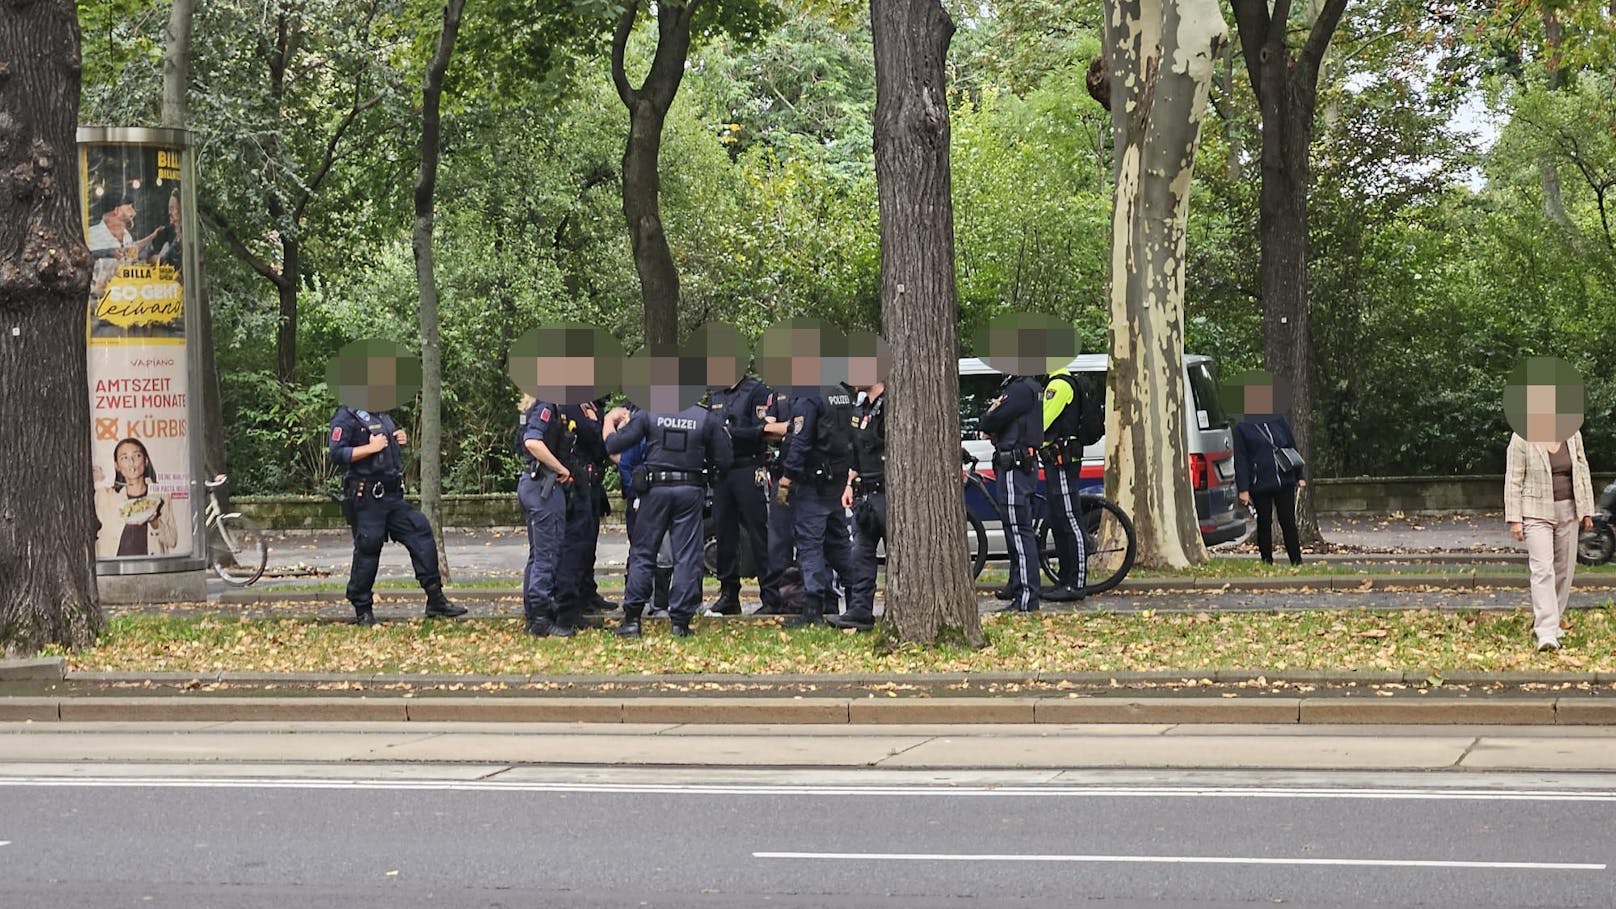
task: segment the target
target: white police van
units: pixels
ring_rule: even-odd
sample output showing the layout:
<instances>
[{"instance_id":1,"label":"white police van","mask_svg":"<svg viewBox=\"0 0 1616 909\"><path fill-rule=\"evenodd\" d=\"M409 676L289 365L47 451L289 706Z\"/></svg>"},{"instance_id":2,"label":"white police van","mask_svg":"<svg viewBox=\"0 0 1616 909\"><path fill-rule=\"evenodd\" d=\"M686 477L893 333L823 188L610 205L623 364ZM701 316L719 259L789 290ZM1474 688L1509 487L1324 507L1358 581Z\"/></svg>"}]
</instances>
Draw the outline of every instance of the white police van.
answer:
<instances>
[{"instance_id":1,"label":"white police van","mask_svg":"<svg viewBox=\"0 0 1616 909\"><path fill-rule=\"evenodd\" d=\"M1232 429L1218 402L1214 360L1204 356L1186 355L1184 370L1188 464L1202 540L1209 546L1242 537L1246 529L1244 515L1238 508L1233 455ZM961 358L958 363L962 446L981 462L978 468L992 486L992 443L979 439L976 424L997 396L1004 375L978 358ZM1110 356L1106 354L1081 354L1067 368L1086 377L1093 392L1101 396L1103 413ZM1086 492L1102 493L1106 441L1103 437L1085 448L1080 487ZM967 506L982 519L987 529L990 555L1003 556L1005 550L997 513L991 503L975 501L973 494ZM1037 376L1041 386L1049 377Z\"/></svg>"}]
</instances>

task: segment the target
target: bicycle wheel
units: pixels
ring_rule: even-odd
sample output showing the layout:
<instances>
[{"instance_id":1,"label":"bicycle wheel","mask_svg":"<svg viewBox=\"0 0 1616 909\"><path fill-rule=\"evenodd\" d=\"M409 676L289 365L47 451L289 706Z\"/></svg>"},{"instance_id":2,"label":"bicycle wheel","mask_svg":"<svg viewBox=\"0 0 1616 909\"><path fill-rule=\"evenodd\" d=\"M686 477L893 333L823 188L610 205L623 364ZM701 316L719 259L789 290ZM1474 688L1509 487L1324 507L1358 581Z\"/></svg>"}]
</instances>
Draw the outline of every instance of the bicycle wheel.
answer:
<instances>
[{"instance_id":1,"label":"bicycle wheel","mask_svg":"<svg viewBox=\"0 0 1616 909\"><path fill-rule=\"evenodd\" d=\"M224 582L236 586L250 585L260 578L267 563L267 546L265 534L256 522L238 515L220 516L215 526L214 538L210 540L210 559L214 570Z\"/></svg>"},{"instance_id":2,"label":"bicycle wheel","mask_svg":"<svg viewBox=\"0 0 1616 909\"><path fill-rule=\"evenodd\" d=\"M1133 564L1136 556L1135 530L1130 519L1119 506L1102 496L1084 494L1079 496L1080 522L1083 529L1088 572L1085 594L1090 595L1106 592L1117 586L1126 576Z\"/></svg>"},{"instance_id":3,"label":"bicycle wheel","mask_svg":"<svg viewBox=\"0 0 1616 909\"><path fill-rule=\"evenodd\" d=\"M979 577L983 570L987 561L988 547L985 526L979 517L967 511L967 543L972 560L971 565L973 579Z\"/></svg>"}]
</instances>

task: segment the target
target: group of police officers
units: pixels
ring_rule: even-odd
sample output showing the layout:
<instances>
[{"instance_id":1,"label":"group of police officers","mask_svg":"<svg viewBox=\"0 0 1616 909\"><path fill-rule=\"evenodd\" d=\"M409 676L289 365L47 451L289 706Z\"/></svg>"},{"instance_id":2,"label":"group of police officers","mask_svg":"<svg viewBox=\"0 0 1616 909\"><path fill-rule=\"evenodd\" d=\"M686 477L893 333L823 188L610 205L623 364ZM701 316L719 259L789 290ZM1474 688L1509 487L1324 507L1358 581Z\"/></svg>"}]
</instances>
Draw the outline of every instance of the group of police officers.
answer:
<instances>
[{"instance_id":1,"label":"group of police officers","mask_svg":"<svg viewBox=\"0 0 1616 909\"><path fill-rule=\"evenodd\" d=\"M579 628L604 626L603 614L616 609L594 586L594 562L601 517L611 508L602 480L614 462L621 476L630 548L619 636L639 637L648 606L667 614L673 636L688 636L700 607L704 511L709 487L716 528L719 593L710 613L740 614L740 535L747 534L760 588L760 615L788 615L787 628L827 624L862 631L873 628L878 546L886 535L885 386L873 373L858 381L780 395L751 375L727 387L709 388L705 400L681 408L670 398L605 410L605 400L562 405L523 396L515 442L524 466L516 491L525 515L530 547L523 585L524 626L531 636L572 636ZM1006 610L1033 611L1045 600L1082 599L1084 541L1074 503L1083 442L1078 422L1086 386L1062 369L1042 389L1032 377L1009 376L977 428L994 443L995 489L1011 561ZM347 469L343 506L353 528L354 558L347 593L359 625L374 625L371 590L382 544L388 537L406 546L427 599L427 617L456 617L467 611L444 598L430 524L404 499L401 448L408 440L388 415L344 406L331 419L330 458ZM1048 480L1062 576L1055 588L1041 591L1031 501L1041 464ZM800 602L784 594L794 571L800 572ZM846 611L838 612L836 586L846 591Z\"/></svg>"}]
</instances>

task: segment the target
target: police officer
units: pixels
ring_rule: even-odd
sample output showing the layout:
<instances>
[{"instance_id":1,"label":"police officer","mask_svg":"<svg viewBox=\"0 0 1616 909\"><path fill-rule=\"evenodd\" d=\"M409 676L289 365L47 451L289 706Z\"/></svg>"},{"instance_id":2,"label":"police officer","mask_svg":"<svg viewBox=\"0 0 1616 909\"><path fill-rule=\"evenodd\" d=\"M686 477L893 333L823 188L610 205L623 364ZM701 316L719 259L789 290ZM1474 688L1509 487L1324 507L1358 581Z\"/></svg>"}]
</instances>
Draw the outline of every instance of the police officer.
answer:
<instances>
[{"instance_id":1,"label":"police officer","mask_svg":"<svg viewBox=\"0 0 1616 909\"><path fill-rule=\"evenodd\" d=\"M574 481L573 474L557 453L568 451L571 445L567 424L557 405L524 395L518 409L523 413L516 446L525 466L518 483L518 498L524 512L529 540L529 554L524 573L523 601L526 632L535 636L571 636L579 622L572 603L565 614L558 608L557 595L558 568L564 541L568 488Z\"/></svg>"},{"instance_id":2,"label":"police officer","mask_svg":"<svg viewBox=\"0 0 1616 909\"><path fill-rule=\"evenodd\" d=\"M845 614L828 616L827 622L834 627L868 631L874 627L873 603L877 573L877 546L885 538L887 518L885 475L884 385L878 382L863 389L863 396L853 416L853 453L852 470L842 497L842 507L853 511L854 540L852 558L852 573L848 583L848 607Z\"/></svg>"},{"instance_id":3,"label":"police officer","mask_svg":"<svg viewBox=\"0 0 1616 909\"><path fill-rule=\"evenodd\" d=\"M633 484L633 469L643 462L647 442L643 439L619 454L610 455L619 472L620 489L625 505L625 530L630 540L634 537L637 511L636 505L637 499ZM653 577L653 597L648 613L651 617L666 616L668 611L673 562L670 537L666 535L658 548ZM639 409L630 401L623 408L631 415Z\"/></svg>"},{"instance_id":4,"label":"police officer","mask_svg":"<svg viewBox=\"0 0 1616 909\"><path fill-rule=\"evenodd\" d=\"M1084 444L1082 423L1085 397L1093 393L1086 380L1064 367L1054 371L1045 387L1042 406L1044 435L1040 456L1044 466L1060 573L1056 587L1041 593L1044 598L1056 602L1080 601L1085 597L1086 575L1085 543L1079 519L1078 496Z\"/></svg>"},{"instance_id":5,"label":"police officer","mask_svg":"<svg viewBox=\"0 0 1616 909\"><path fill-rule=\"evenodd\" d=\"M777 501L792 506L794 539L804 581L805 597L801 615L784 623L788 628L823 624L823 613L835 596L830 575L833 568L843 581L853 576L848 526L842 500L852 461L852 397L848 387L837 385L824 387L819 394L797 397L787 440L783 475L776 492Z\"/></svg>"},{"instance_id":6,"label":"police officer","mask_svg":"<svg viewBox=\"0 0 1616 909\"><path fill-rule=\"evenodd\" d=\"M1031 496L1036 489L1036 451L1044 442L1041 403L1042 390L1034 378L1023 376L1007 376L999 389L1000 394L978 423L978 429L994 442L993 466L996 472L995 497L1004 518L1005 537L1011 565L1009 591L1011 603L1000 611L1037 611L1039 606L1037 547L1034 534Z\"/></svg>"},{"instance_id":7,"label":"police officer","mask_svg":"<svg viewBox=\"0 0 1616 909\"><path fill-rule=\"evenodd\" d=\"M598 627L599 620L583 620L598 593L594 583L594 571L600 526L599 495L601 488L602 464L607 458L601 433L600 415L593 402L560 405L559 412L567 427L570 444L559 457L574 479L567 487L563 539L556 571L555 600L558 613L578 619L573 623Z\"/></svg>"},{"instance_id":8,"label":"police officer","mask_svg":"<svg viewBox=\"0 0 1616 909\"><path fill-rule=\"evenodd\" d=\"M610 457L606 454L601 433L601 422L607 409L605 397L592 402L594 415L592 426L594 438L600 440L598 444L591 443L594 467L593 476L597 479L593 486L595 511L595 534L584 553L585 567L581 575L579 594L586 615L597 615L613 611L618 608L616 604L607 600L600 594L594 571L595 563L597 559L599 534L604 517L611 513L611 504L603 479L607 471L612 469Z\"/></svg>"},{"instance_id":9,"label":"police officer","mask_svg":"<svg viewBox=\"0 0 1616 909\"><path fill-rule=\"evenodd\" d=\"M731 467L715 474L712 511L715 526L717 575L720 582L720 597L708 608L712 614L735 615L743 612L739 597L741 582L740 531L745 528L764 601L777 599L769 564L768 535L768 472L765 462L765 421L775 396L770 388L753 376L744 376L732 386L709 390L708 408L724 420L735 454Z\"/></svg>"},{"instance_id":10,"label":"police officer","mask_svg":"<svg viewBox=\"0 0 1616 909\"><path fill-rule=\"evenodd\" d=\"M432 528L423 514L404 499L401 447L407 443L407 434L396 426L387 413L341 406L330 420L329 459L347 470L344 486L344 511L349 517L355 545L346 596L355 608L357 626L375 625L372 589L379 565L379 554L386 537L403 543L409 552L417 579L427 596L426 617L459 617L468 611L451 603L444 596Z\"/></svg>"},{"instance_id":11,"label":"police officer","mask_svg":"<svg viewBox=\"0 0 1616 909\"><path fill-rule=\"evenodd\" d=\"M776 496L778 485L784 474L784 443L790 425L794 397L776 393L772 403L766 408L763 432L768 444L766 466L769 478L767 510L767 563L769 576L760 583L762 604L754 615L793 615L800 612L800 607L794 610L781 599L782 580L788 570L797 566L794 542L793 513L790 505L779 502Z\"/></svg>"},{"instance_id":12,"label":"police officer","mask_svg":"<svg viewBox=\"0 0 1616 909\"><path fill-rule=\"evenodd\" d=\"M635 469L633 481L637 495L635 524L631 533L628 573L623 619L615 633L633 638L641 634L641 615L652 592L656 550L665 535L671 534L674 561L669 610L672 635L684 638L692 633L690 624L700 606L703 537L702 518L706 482L704 468L710 461L717 470L729 469L733 456L731 444L722 420L698 402L675 413L613 411L604 425L606 451L619 455L643 439L646 443L644 462Z\"/></svg>"}]
</instances>

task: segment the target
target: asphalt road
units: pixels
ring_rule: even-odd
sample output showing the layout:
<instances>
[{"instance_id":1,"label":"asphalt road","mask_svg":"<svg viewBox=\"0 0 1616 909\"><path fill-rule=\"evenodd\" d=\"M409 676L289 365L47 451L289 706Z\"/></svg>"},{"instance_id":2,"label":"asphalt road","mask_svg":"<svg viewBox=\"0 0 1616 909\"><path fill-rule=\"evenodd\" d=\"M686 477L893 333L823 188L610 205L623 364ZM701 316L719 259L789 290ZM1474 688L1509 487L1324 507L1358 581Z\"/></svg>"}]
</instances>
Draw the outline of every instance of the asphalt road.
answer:
<instances>
[{"instance_id":1,"label":"asphalt road","mask_svg":"<svg viewBox=\"0 0 1616 909\"><path fill-rule=\"evenodd\" d=\"M32 779L0 778L0 904L13 909L72 907L587 907L757 906L848 907L1240 907L1259 906L1608 907L1616 903L1616 846L1607 832L1616 821L1616 797L1609 794L1314 788L1211 789L1159 783L1113 786L846 786L829 790L741 782L721 792L704 785L447 781Z\"/></svg>"}]
</instances>

